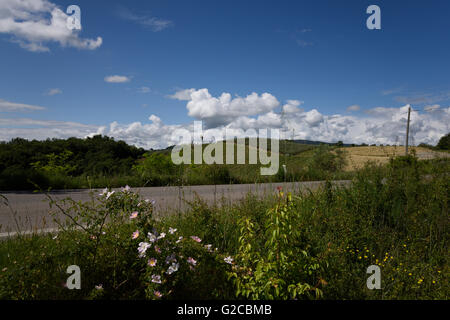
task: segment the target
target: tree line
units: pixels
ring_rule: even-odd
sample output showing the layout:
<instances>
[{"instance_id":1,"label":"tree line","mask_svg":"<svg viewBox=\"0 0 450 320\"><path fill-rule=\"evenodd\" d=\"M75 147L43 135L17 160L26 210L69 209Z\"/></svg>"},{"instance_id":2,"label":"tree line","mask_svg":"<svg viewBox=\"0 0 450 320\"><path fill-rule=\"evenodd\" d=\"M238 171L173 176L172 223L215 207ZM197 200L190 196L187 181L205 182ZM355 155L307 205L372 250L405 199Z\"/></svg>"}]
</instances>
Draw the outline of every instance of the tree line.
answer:
<instances>
[{"instance_id":1,"label":"tree line","mask_svg":"<svg viewBox=\"0 0 450 320\"><path fill-rule=\"evenodd\" d=\"M275 181L285 181L286 177L282 170L268 180L262 180L257 173L260 167L252 165L238 166L214 165L189 165L175 166L170 159L170 147L164 150L145 150L106 136L97 135L89 138L48 139L41 141L16 138L8 142L0 142L0 190L34 190L38 187L44 189L50 188L57 189L116 187L128 184L132 186L153 186L187 184L212 184L247 183ZM329 171L339 173L344 157L339 153L331 151L344 145L342 141L332 144L313 146L286 140L281 151L293 161L289 167L301 170L288 179L298 181L308 179L323 179L324 174ZM437 146L419 145L437 150L450 150L450 133L441 138ZM313 149L305 168L300 168L298 162L305 162L295 155Z\"/></svg>"},{"instance_id":2,"label":"tree line","mask_svg":"<svg viewBox=\"0 0 450 320\"><path fill-rule=\"evenodd\" d=\"M57 177L68 177L109 175L128 175L136 161L145 153L144 149L129 145L123 141L116 141L110 137L98 135L84 139L77 138L59 139L48 139L44 141L28 140L20 138L15 138L8 142L0 142L0 189L4 190L27 189L34 189L36 184L42 187L51 187L51 181Z\"/></svg>"}]
</instances>

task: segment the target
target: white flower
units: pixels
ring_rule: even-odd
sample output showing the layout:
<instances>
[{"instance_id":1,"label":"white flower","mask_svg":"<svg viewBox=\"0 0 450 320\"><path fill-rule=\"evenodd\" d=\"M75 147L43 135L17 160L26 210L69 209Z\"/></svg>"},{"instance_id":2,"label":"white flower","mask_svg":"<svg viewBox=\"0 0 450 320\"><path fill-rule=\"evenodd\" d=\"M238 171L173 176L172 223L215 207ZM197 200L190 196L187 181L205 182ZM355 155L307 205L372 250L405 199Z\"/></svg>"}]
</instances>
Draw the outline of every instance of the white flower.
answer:
<instances>
[{"instance_id":1,"label":"white flower","mask_svg":"<svg viewBox=\"0 0 450 320\"><path fill-rule=\"evenodd\" d=\"M171 275L169 274L173 274L172 273L177 271L179 267L179 263L172 263L172 265L168 268L167 273L167 274Z\"/></svg>"},{"instance_id":2,"label":"white flower","mask_svg":"<svg viewBox=\"0 0 450 320\"><path fill-rule=\"evenodd\" d=\"M140 242L139 245L138 249L139 255L140 258L145 257L145 253L147 250L151 245L150 243L144 242Z\"/></svg>"},{"instance_id":3,"label":"white flower","mask_svg":"<svg viewBox=\"0 0 450 320\"><path fill-rule=\"evenodd\" d=\"M116 192L114 191L110 191L112 192L108 192L106 198L107 199L109 199L111 195L112 195Z\"/></svg>"},{"instance_id":4,"label":"white flower","mask_svg":"<svg viewBox=\"0 0 450 320\"><path fill-rule=\"evenodd\" d=\"M154 242L157 240L157 237L153 234L150 232L148 234L149 241L153 243Z\"/></svg>"},{"instance_id":5,"label":"white flower","mask_svg":"<svg viewBox=\"0 0 450 320\"><path fill-rule=\"evenodd\" d=\"M158 239L162 239L167 235L165 233L161 233L158 238Z\"/></svg>"},{"instance_id":6,"label":"white flower","mask_svg":"<svg viewBox=\"0 0 450 320\"><path fill-rule=\"evenodd\" d=\"M176 243L182 242L181 241L183 238L181 235L178 240L177 239Z\"/></svg>"},{"instance_id":7,"label":"white flower","mask_svg":"<svg viewBox=\"0 0 450 320\"><path fill-rule=\"evenodd\" d=\"M99 290L103 290L103 288L102 284L98 284L100 285L96 285L95 288L95 289Z\"/></svg>"},{"instance_id":8,"label":"white flower","mask_svg":"<svg viewBox=\"0 0 450 320\"><path fill-rule=\"evenodd\" d=\"M152 280L151 280L152 282L160 284L161 282L161 276L159 275L152 275Z\"/></svg>"},{"instance_id":9,"label":"white flower","mask_svg":"<svg viewBox=\"0 0 450 320\"><path fill-rule=\"evenodd\" d=\"M224 261L228 264L232 264L233 262L233 258L232 260L231 256L227 256L229 257L224 258Z\"/></svg>"},{"instance_id":10,"label":"white flower","mask_svg":"<svg viewBox=\"0 0 450 320\"><path fill-rule=\"evenodd\" d=\"M173 234L178 230L170 227L169 229L169 233L172 234Z\"/></svg>"},{"instance_id":11,"label":"white flower","mask_svg":"<svg viewBox=\"0 0 450 320\"><path fill-rule=\"evenodd\" d=\"M130 191L131 189L127 184L126 186L122 188L122 192L124 192L125 193Z\"/></svg>"}]
</instances>

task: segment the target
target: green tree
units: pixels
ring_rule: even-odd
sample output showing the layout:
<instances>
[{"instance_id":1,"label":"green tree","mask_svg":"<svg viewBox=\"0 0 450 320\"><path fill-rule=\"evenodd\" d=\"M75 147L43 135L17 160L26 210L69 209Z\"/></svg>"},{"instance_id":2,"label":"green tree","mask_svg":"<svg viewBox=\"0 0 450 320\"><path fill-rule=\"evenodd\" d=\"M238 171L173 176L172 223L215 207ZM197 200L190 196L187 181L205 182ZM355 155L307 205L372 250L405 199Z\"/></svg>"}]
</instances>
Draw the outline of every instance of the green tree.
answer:
<instances>
[{"instance_id":1,"label":"green tree","mask_svg":"<svg viewBox=\"0 0 450 320\"><path fill-rule=\"evenodd\" d=\"M443 150L450 150L450 133L448 133L448 134L442 137L441 138L438 143L437 146L438 149Z\"/></svg>"},{"instance_id":2,"label":"green tree","mask_svg":"<svg viewBox=\"0 0 450 320\"><path fill-rule=\"evenodd\" d=\"M46 161L44 162L38 161L30 164L34 169L38 171L42 171L48 174L55 174L68 175L75 170L75 166L68 164L68 160L72 157L73 153L65 149L61 154L57 154L51 153L46 156Z\"/></svg>"},{"instance_id":3,"label":"green tree","mask_svg":"<svg viewBox=\"0 0 450 320\"><path fill-rule=\"evenodd\" d=\"M166 179L171 176L176 176L178 166L173 163L169 154L165 154L160 152L155 152L153 153L148 153L144 154L144 158L140 160L138 164L133 167L141 176L141 177L150 181L162 181Z\"/></svg>"}]
</instances>

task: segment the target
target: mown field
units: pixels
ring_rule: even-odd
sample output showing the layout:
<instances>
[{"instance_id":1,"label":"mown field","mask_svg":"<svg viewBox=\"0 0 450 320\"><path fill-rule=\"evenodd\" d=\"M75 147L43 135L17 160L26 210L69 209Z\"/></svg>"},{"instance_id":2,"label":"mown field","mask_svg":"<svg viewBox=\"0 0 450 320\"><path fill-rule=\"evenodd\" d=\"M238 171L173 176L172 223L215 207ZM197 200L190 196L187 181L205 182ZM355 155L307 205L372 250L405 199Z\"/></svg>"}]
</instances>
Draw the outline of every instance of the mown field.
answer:
<instances>
[{"instance_id":1,"label":"mown field","mask_svg":"<svg viewBox=\"0 0 450 320\"><path fill-rule=\"evenodd\" d=\"M353 171L364 166L369 161L375 162L381 164L385 164L389 162L390 158L405 154L405 146L357 146L355 147L347 147L342 149L346 154L346 164L343 170L349 171ZM409 147L409 153L416 155L419 160L433 159L438 158L446 158L450 157L450 153L442 151L433 150L429 148L412 146L413 147Z\"/></svg>"},{"instance_id":2,"label":"mown field","mask_svg":"<svg viewBox=\"0 0 450 320\"><path fill-rule=\"evenodd\" d=\"M384 166L372 163L354 173L351 185L344 187L332 187L330 183L318 191L288 194L279 189L276 196L260 198L250 195L240 202L211 206L199 200L191 202L191 208L185 215L154 216L152 203L125 189L115 193L93 194L99 201L82 203L66 200L64 214L72 217L71 222L61 226L61 232L43 235L21 236L0 241L0 299L7 299L449 299L449 223L450 161L446 159L418 161L415 156L393 158ZM81 288L70 290L66 287L67 267L75 264L81 269ZM381 289L368 290L367 285L367 267L377 265L381 270Z\"/></svg>"}]
</instances>

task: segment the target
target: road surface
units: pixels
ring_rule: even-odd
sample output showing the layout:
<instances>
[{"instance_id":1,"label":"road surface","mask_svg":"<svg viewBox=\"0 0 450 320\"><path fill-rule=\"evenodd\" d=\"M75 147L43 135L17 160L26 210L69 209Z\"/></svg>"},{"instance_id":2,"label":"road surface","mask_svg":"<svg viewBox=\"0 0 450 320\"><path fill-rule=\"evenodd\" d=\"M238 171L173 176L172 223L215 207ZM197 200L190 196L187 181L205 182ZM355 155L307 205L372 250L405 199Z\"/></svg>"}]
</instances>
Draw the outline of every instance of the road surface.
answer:
<instances>
[{"instance_id":1,"label":"road surface","mask_svg":"<svg viewBox=\"0 0 450 320\"><path fill-rule=\"evenodd\" d=\"M222 201L231 202L242 199L249 193L251 193L261 196L277 192L277 187L280 186L286 191L294 191L310 189L314 190L324 183L323 181L315 181L313 182L277 183L254 184L186 186L182 187L173 186L169 187L158 187L132 188L132 191L140 194L143 199L155 200L155 210L157 214L166 214L170 212L182 212L188 208L188 204L186 202L194 199L196 195L210 203L217 201L218 205ZM43 193L21 192L0 192L4 196L9 200L9 207L0 202L0 235L4 235L17 230L16 220L21 231L30 231L56 227L52 217L49 213L50 208L46 197ZM77 190L53 191L49 193L55 200L69 197L77 201L81 200L86 202L90 200L90 190ZM101 192L101 189L94 189L94 194L97 195ZM336 181L337 184L345 184L349 181ZM122 189L118 188L113 190L119 191ZM17 213L13 219L13 212Z\"/></svg>"}]
</instances>

